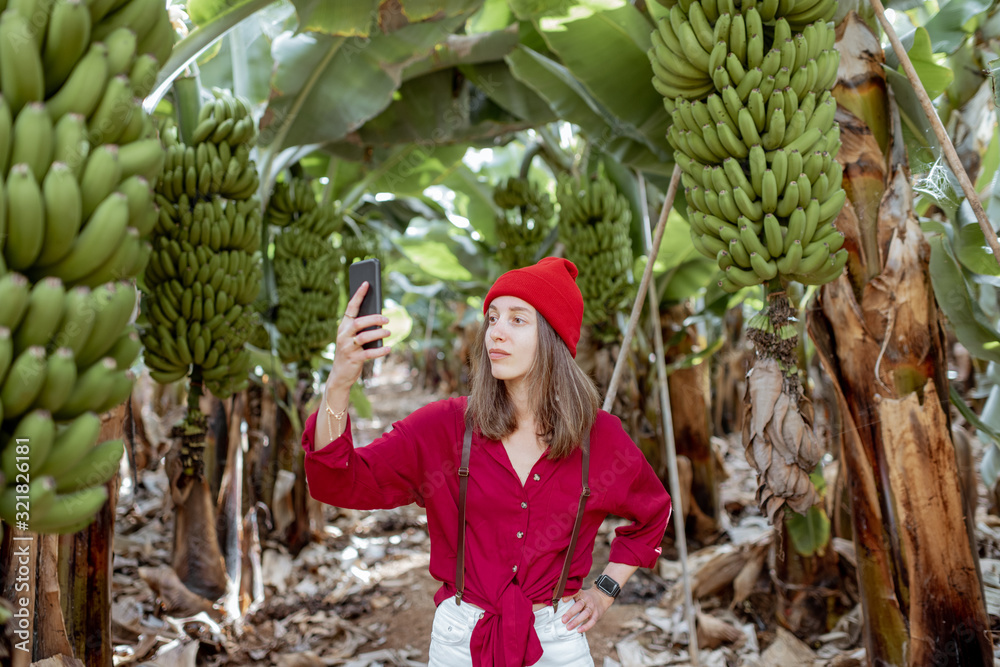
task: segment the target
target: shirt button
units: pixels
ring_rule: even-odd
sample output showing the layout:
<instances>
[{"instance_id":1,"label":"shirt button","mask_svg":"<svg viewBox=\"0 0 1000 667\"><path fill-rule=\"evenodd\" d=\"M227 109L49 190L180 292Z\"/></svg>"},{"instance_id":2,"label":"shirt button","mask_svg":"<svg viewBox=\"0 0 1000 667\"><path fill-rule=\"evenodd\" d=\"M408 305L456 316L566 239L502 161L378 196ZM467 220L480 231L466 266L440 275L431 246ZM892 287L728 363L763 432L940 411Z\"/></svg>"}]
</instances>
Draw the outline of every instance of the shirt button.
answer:
<instances>
[{"instance_id":1,"label":"shirt button","mask_svg":"<svg viewBox=\"0 0 1000 667\"><path fill-rule=\"evenodd\" d=\"M527 507L527 503L525 502L521 502L521 507L522 509L526 509Z\"/></svg>"},{"instance_id":2,"label":"shirt button","mask_svg":"<svg viewBox=\"0 0 1000 667\"><path fill-rule=\"evenodd\" d=\"M518 568L517 564L512 567L512 571L515 573L517 572Z\"/></svg>"},{"instance_id":3,"label":"shirt button","mask_svg":"<svg viewBox=\"0 0 1000 667\"><path fill-rule=\"evenodd\" d=\"M537 473L533 475L534 482L535 481L540 481L540 477Z\"/></svg>"},{"instance_id":4,"label":"shirt button","mask_svg":"<svg viewBox=\"0 0 1000 667\"><path fill-rule=\"evenodd\" d=\"M518 531L517 534L517 538L519 539L523 538L524 534L522 531Z\"/></svg>"}]
</instances>

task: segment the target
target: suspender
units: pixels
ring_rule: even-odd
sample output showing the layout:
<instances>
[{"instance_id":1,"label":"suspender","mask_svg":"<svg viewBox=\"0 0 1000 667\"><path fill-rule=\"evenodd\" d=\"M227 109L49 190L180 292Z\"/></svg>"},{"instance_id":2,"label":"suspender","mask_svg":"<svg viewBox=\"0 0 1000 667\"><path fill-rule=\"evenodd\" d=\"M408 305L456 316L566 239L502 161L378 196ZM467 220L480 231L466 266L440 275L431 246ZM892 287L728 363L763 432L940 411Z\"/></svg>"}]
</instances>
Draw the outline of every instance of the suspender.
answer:
<instances>
[{"instance_id":1,"label":"suspender","mask_svg":"<svg viewBox=\"0 0 1000 667\"><path fill-rule=\"evenodd\" d=\"M459 479L459 516L458 545L456 571L456 604L460 605L464 590L464 571L466 520L466 499L467 493L472 434L472 426L466 418L463 444L460 467L458 471Z\"/></svg>"},{"instance_id":2,"label":"suspender","mask_svg":"<svg viewBox=\"0 0 1000 667\"><path fill-rule=\"evenodd\" d=\"M472 435L472 426L466 418L460 467L458 471L459 479L459 501L458 550L456 564L456 604L460 606L464 590L464 567L466 526L466 503ZM575 520L568 549L564 561L560 577L554 591L551 604L554 608L562 596L568 576L573 554L577 543L587 498L590 494L589 481L589 468L590 436L588 431L582 443L582 486Z\"/></svg>"},{"instance_id":3,"label":"suspender","mask_svg":"<svg viewBox=\"0 0 1000 667\"><path fill-rule=\"evenodd\" d=\"M559 581L553 595L552 606L556 607L562 595L568 576L572 558L575 548L587 498L590 494L588 481L590 436L588 432L584 437L582 444L582 482L581 493L578 503L578 508L569 546L565 558Z\"/></svg>"}]
</instances>

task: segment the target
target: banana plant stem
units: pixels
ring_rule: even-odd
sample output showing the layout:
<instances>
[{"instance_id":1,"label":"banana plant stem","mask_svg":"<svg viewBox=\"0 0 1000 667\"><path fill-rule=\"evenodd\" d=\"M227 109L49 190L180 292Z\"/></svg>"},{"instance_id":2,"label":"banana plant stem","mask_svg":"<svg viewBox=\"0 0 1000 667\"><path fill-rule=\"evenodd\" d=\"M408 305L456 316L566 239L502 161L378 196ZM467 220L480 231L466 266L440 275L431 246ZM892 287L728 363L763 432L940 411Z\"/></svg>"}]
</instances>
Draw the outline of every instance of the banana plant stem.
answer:
<instances>
[{"instance_id":1,"label":"banana plant stem","mask_svg":"<svg viewBox=\"0 0 1000 667\"><path fill-rule=\"evenodd\" d=\"M995 231L989 221L973 185L942 122L894 29L886 16L881 0L871 0L871 4L900 62L918 97L921 106L938 140L945 158L958 180L983 232L984 236L992 251L995 260L1000 264L1000 242Z\"/></svg>"}]
</instances>

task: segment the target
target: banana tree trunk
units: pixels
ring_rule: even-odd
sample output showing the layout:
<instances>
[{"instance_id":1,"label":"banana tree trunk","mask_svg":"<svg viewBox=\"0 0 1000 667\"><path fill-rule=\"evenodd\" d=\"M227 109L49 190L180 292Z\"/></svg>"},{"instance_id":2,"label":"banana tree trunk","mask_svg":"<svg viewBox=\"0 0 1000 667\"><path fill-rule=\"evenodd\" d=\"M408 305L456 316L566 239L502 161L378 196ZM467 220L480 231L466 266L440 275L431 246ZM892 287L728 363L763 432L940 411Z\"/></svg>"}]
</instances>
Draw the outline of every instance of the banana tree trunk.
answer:
<instances>
[{"instance_id":1,"label":"banana tree trunk","mask_svg":"<svg viewBox=\"0 0 1000 667\"><path fill-rule=\"evenodd\" d=\"M171 434L177 444L168 455L166 464L175 516L173 551L173 568L181 580L189 590L210 600L215 600L225 592L227 583L226 568L218 537L215 504L204 467L204 457L207 420L199 408L202 385L199 378L191 377L187 412L183 422L175 427Z\"/></svg>"},{"instance_id":2,"label":"banana tree trunk","mask_svg":"<svg viewBox=\"0 0 1000 667\"><path fill-rule=\"evenodd\" d=\"M709 363L676 369L670 376L669 393L671 411L677 454L689 458L692 470L691 495L699 510L699 526L685 528L688 534L704 543L717 526L719 514L719 485L717 477L716 459L712 449L710 415L711 396ZM683 322L690 313L690 303L660 309L661 325L666 344L679 332L680 341L664 350L667 363L693 353L696 343L704 347L704 340L700 341L693 326L684 329Z\"/></svg>"},{"instance_id":3,"label":"banana tree trunk","mask_svg":"<svg viewBox=\"0 0 1000 667\"><path fill-rule=\"evenodd\" d=\"M976 551L966 530L955 450L950 434L944 337L928 271L929 248L912 211L912 193L895 112L886 95L878 40L854 13L837 29L841 79L836 90L843 148L839 154L850 199L837 222L852 254L848 273L823 288L808 317L808 331L836 391L844 428L842 459L847 474L864 618L864 639L870 665L992 665L992 649ZM888 148L876 138L887 137ZM872 126L881 119L887 127Z\"/></svg>"}]
</instances>

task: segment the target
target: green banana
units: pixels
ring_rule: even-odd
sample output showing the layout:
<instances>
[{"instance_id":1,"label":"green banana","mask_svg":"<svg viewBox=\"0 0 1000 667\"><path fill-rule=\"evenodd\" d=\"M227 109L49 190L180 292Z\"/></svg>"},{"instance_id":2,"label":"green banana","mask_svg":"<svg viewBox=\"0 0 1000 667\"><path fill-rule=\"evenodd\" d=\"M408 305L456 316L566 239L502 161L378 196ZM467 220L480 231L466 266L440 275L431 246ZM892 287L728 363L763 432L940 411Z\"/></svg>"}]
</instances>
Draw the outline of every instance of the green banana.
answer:
<instances>
[{"instance_id":1,"label":"green banana","mask_svg":"<svg viewBox=\"0 0 1000 667\"><path fill-rule=\"evenodd\" d=\"M777 260L777 267L780 273L787 275L796 273L801 259L803 246L799 240L795 239L789 246L784 255Z\"/></svg>"},{"instance_id":2,"label":"green banana","mask_svg":"<svg viewBox=\"0 0 1000 667\"><path fill-rule=\"evenodd\" d=\"M52 7L42 57L46 94L51 95L64 83L72 70L73 66L84 54L90 44L91 22L90 14L83 0L55 0Z\"/></svg>"},{"instance_id":3,"label":"green banana","mask_svg":"<svg viewBox=\"0 0 1000 667\"><path fill-rule=\"evenodd\" d=\"M18 212L16 219L11 219L7 231L6 241L3 245L3 254L9 269L17 271L23 271L33 266L41 252L44 239L45 220L44 203L41 190L29 166L25 164L15 164L9 172L6 185L6 197L9 210Z\"/></svg>"},{"instance_id":4,"label":"green banana","mask_svg":"<svg viewBox=\"0 0 1000 667\"><path fill-rule=\"evenodd\" d=\"M115 363L113 359L105 358L80 372L69 396L54 416L59 420L72 418L84 412L93 410L107 399L112 389L114 379Z\"/></svg>"},{"instance_id":5,"label":"green banana","mask_svg":"<svg viewBox=\"0 0 1000 667\"><path fill-rule=\"evenodd\" d=\"M39 266L51 265L64 257L69 252L82 224L82 199L78 182L71 169L65 164L57 162L52 164L42 184L42 193L45 211L44 245L36 261Z\"/></svg>"},{"instance_id":6,"label":"green banana","mask_svg":"<svg viewBox=\"0 0 1000 667\"><path fill-rule=\"evenodd\" d=\"M124 372L117 372L112 375L111 385L108 393L104 400L95 407L95 411L99 413L104 413L122 404L130 396L134 382L135 376L132 371L126 371Z\"/></svg>"},{"instance_id":7,"label":"green banana","mask_svg":"<svg viewBox=\"0 0 1000 667\"><path fill-rule=\"evenodd\" d=\"M25 105L17 115L12 128L12 140L10 160L13 164L23 163L29 166L37 182L42 182L52 160L54 146L52 121L47 113L44 105L39 102L32 102Z\"/></svg>"},{"instance_id":8,"label":"green banana","mask_svg":"<svg viewBox=\"0 0 1000 667\"><path fill-rule=\"evenodd\" d=\"M99 204L77 238L68 254L62 259L46 268L46 272L67 282L74 282L92 272L110 258L115 251L125 235L128 222L128 199L120 193L114 191Z\"/></svg>"},{"instance_id":9,"label":"green banana","mask_svg":"<svg viewBox=\"0 0 1000 667\"><path fill-rule=\"evenodd\" d=\"M46 359L44 347L34 346L25 350L15 357L0 388L0 401L4 408L4 418L8 420L21 415L29 409L41 390L46 376Z\"/></svg>"},{"instance_id":10,"label":"green banana","mask_svg":"<svg viewBox=\"0 0 1000 667\"><path fill-rule=\"evenodd\" d=\"M110 357L115 360L116 368L120 371L128 370L138 356L141 346L140 340L138 335L134 328L130 327L121 335L111 348L107 351L106 356Z\"/></svg>"},{"instance_id":11,"label":"green banana","mask_svg":"<svg viewBox=\"0 0 1000 667\"><path fill-rule=\"evenodd\" d=\"M77 369L72 349L61 347L47 358L46 377L42 387L35 401L34 405L51 413L56 411L63 406L70 395L77 377Z\"/></svg>"},{"instance_id":12,"label":"green banana","mask_svg":"<svg viewBox=\"0 0 1000 667\"><path fill-rule=\"evenodd\" d=\"M56 478L58 493L69 493L83 489L97 487L102 488L117 472L124 449L123 441L119 439L103 442L92 448L80 459L74 469Z\"/></svg>"},{"instance_id":13,"label":"green banana","mask_svg":"<svg viewBox=\"0 0 1000 667\"><path fill-rule=\"evenodd\" d=\"M69 349L74 355L82 348L94 325L96 314L91 301L91 290L84 286L77 286L67 292L65 300L65 313L58 331L53 338L53 342L57 347Z\"/></svg>"},{"instance_id":14,"label":"green banana","mask_svg":"<svg viewBox=\"0 0 1000 667\"><path fill-rule=\"evenodd\" d=\"M44 534L67 534L79 531L94 520L97 514L108 500L108 489L102 485L86 488L78 492L67 494L57 494L48 511L42 519L32 520L31 525L33 531Z\"/></svg>"},{"instance_id":15,"label":"green banana","mask_svg":"<svg viewBox=\"0 0 1000 667\"><path fill-rule=\"evenodd\" d=\"M64 114L55 124L53 131L53 152L52 159L53 163L63 163L70 169L75 178L79 178L89 154L90 145L86 135L86 120L82 115L74 113Z\"/></svg>"},{"instance_id":16,"label":"green banana","mask_svg":"<svg viewBox=\"0 0 1000 667\"><path fill-rule=\"evenodd\" d=\"M1 387L8 370L13 360L13 343L10 330L6 327L0 326L0 385ZM0 422L2 422L2 410L0 410ZM2 408L2 402L0 402L0 408Z\"/></svg>"},{"instance_id":17,"label":"green banana","mask_svg":"<svg viewBox=\"0 0 1000 667\"><path fill-rule=\"evenodd\" d=\"M107 47L101 42L92 42L86 54L78 61L67 79L57 92L45 101L50 116L55 120L69 113L75 113L88 118L101 100L108 76L107 55Z\"/></svg>"},{"instance_id":18,"label":"green banana","mask_svg":"<svg viewBox=\"0 0 1000 667\"><path fill-rule=\"evenodd\" d=\"M102 420L94 412L85 412L73 419L64 427L56 433L49 457L35 474L40 475L49 475L53 477L60 477L73 468L94 445L99 435Z\"/></svg>"},{"instance_id":19,"label":"green banana","mask_svg":"<svg viewBox=\"0 0 1000 667\"><path fill-rule=\"evenodd\" d=\"M55 480L51 477L32 474L29 476L16 476L10 479L11 483L0 493L0 517L11 526L27 525L28 530L34 531L39 521L51 511L55 498ZM31 479L27 484L13 482L19 479ZM9 445L10 449L14 449L14 445Z\"/></svg>"},{"instance_id":20,"label":"green banana","mask_svg":"<svg viewBox=\"0 0 1000 667\"><path fill-rule=\"evenodd\" d=\"M17 11L9 10L0 14L0 88L13 116L17 115L27 103L42 101L45 97L44 74L41 56L32 36L32 28L27 18Z\"/></svg>"},{"instance_id":21,"label":"green banana","mask_svg":"<svg viewBox=\"0 0 1000 667\"><path fill-rule=\"evenodd\" d=\"M128 75L136 58L137 37L135 32L127 26L122 26L112 31L102 40L108 48L108 60L109 76L113 77L122 74ZM131 91L131 80L128 87Z\"/></svg>"},{"instance_id":22,"label":"green banana","mask_svg":"<svg viewBox=\"0 0 1000 667\"><path fill-rule=\"evenodd\" d=\"M135 306L136 296L136 289L128 283L121 282L103 285L93 290L92 301L97 314L92 331L83 347L77 355L78 368L85 368L104 356L111 348L129 320Z\"/></svg>"},{"instance_id":23,"label":"green banana","mask_svg":"<svg viewBox=\"0 0 1000 667\"><path fill-rule=\"evenodd\" d=\"M764 215L763 226L768 254L772 257L778 257L784 252L784 242L782 234L782 229L776 217L770 213Z\"/></svg>"},{"instance_id":24,"label":"green banana","mask_svg":"<svg viewBox=\"0 0 1000 667\"><path fill-rule=\"evenodd\" d=\"M95 139L94 143L115 144L127 126L132 114L144 112L133 100L131 83L125 75L110 76L109 66L109 78L101 98L88 120L88 131L91 137Z\"/></svg>"},{"instance_id":25,"label":"green banana","mask_svg":"<svg viewBox=\"0 0 1000 667\"><path fill-rule=\"evenodd\" d=\"M64 315L66 302L65 291L62 281L55 277L48 277L36 283L29 294L26 312L13 337L15 354L33 346L47 346L56 333Z\"/></svg>"},{"instance_id":26,"label":"green banana","mask_svg":"<svg viewBox=\"0 0 1000 667\"><path fill-rule=\"evenodd\" d=\"M17 273L10 272L0 276L0 326L14 331L20 323L27 309L30 292L30 284L24 276ZM0 373L0 380L3 380L3 373Z\"/></svg>"},{"instance_id":27,"label":"green banana","mask_svg":"<svg viewBox=\"0 0 1000 667\"><path fill-rule=\"evenodd\" d=\"M160 69L160 63L156 57L152 54L148 53L141 53L136 59L129 74L129 78L132 89L133 96L142 99L149 95L155 85L156 77Z\"/></svg>"},{"instance_id":28,"label":"green banana","mask_svg":"<svg viewBox=\"0 0 1000 667\"><path fill-rule=\"evenodd\" d=\"M157 0L131 0L95 23L93 31L93 39L103 41L113 32L120 27L128 27L133 30L140 39L146 36L153 28L160 14L164 12L164 6Z\"/></svg>"},{"instance_id":29,"label":"green banana","mask_svg":"<svg viewBox=\"0 0 1000 667\"><path fill-rule=\"evenodd\" d=\"M81 212L84 220L88 219L101 203L105 201L116 188L122 179L121 167L119 159L119 150L117 146L105 144L95 146L88 157L80 179L81 205Z\"/></svg>"}]
</instances>

